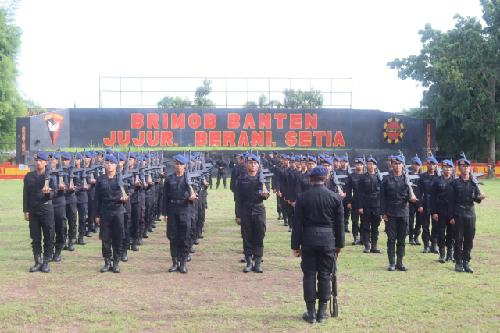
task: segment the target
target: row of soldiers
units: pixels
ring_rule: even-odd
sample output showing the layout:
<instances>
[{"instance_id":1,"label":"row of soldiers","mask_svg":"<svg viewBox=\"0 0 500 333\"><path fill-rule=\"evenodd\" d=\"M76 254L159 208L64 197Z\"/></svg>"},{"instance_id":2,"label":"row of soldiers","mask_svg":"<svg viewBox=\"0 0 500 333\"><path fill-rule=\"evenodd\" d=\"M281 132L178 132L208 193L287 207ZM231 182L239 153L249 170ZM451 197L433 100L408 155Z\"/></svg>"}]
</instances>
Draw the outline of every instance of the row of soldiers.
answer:
<instances>
[{"instance_id":1,"label":"row of soldiers","mask_svg":"<svg viewBox=\"0 0 500 333\"><path fill-rule=\"evenodd\" d=\"M85 245L84 236L91 237L93 232L98 232L102 242L102 253L105 263L100 272L112 271L118 273L120 261L128 261L128 250L139 251L139 247L156 226L162 214L175 210L175 206L172 202L170 188L166 191L167 167L166 160L158 154L150 154L99 152L88 151L81 154L72 155L66 152L38 153L35 159L35 170L27 174L24 180L23 207L25 218L30 224L30 233L35 264L29 271L50 272L49 261L61 262L61 250L66 249L73 252L76 244ZM180 236L188 248L187 254L178 250L180 242L177 229L166 235L171 241L171 251L175 256L176 270L187 272L185 262L191 259L189 253L194 252L194 246L201 237L205 218L207 181L205 177L208 173L199 171L189 181L189 187L194 195L190 205L186 205L188 213L183 216L182 225L188 225L188 234ZM179 155L174 164L180 159L192 170L206 168L199 154L193 154L191 161ZM43 259L42 255L42 233L44 242ZM171 229L176 229L177 224L173 221ZM78 239L76 237L78 221Z\"/></svg>"},{"instance_id":2,"label":"row of soldiers","mask_svg":"<svg viewBox=\"0 0 500 333\"><path fill-rule=\"evenodd\" d=\"M401 224L406 226L403 239L399 230L392 230L386 223L385 232L390 234L388 251L389 263L397 253L397 264L388 267L406 270L402 262L405 239L408 235L410 245L420 245L419 236L422 229L423 253L439 253L438 262L455 261L457 271L473 271L469 265L474 227L465 233L465 241L462 234L451 222L452 211L457 207L456 196L452 196L452 180L458 185L461 178L456 176L454 172L455 168L451 160L442 160L442 172L435 157L431 155L427 160L427 172L421 172L422 161L416 156L411 159L411 165L406 166L403 154L388 157L388 172L379 172L377 160L372 156L354 158L354 167L350 169L348 156L310 155L284 155L269 154L263 163L273 171L272 187L277 196L277 205L278 219L282 217L291 232L293 228L296 201L299 196L310 188L310 172L317 165L323 165L328 171L328 176L325 182L326 187L339 195L342 200L345 231L349 233L348 222L350 215L352 225L353 245L364 245L364 253L380 253L378 247L379 225L387 211L392 209L391 215L404 218ZM399 208L387 204L388 200L386 191L394 185L389 177L393 175L397 164L402 164L402 175L409 194L407 199L402 193L396 198ZM478 183L470 169L470 161L463 155L458 163L469 169L462 174L470 176L469 200L466 205L466 213L458 208L457 215L473 215L470 200L480 201L485 197L479 190ZM392 238L397 239L397 250L393 250ZM463 241L454 241L459 237ZM388 182L384 189L383 182Z\"/></svg>"}]
</instances>

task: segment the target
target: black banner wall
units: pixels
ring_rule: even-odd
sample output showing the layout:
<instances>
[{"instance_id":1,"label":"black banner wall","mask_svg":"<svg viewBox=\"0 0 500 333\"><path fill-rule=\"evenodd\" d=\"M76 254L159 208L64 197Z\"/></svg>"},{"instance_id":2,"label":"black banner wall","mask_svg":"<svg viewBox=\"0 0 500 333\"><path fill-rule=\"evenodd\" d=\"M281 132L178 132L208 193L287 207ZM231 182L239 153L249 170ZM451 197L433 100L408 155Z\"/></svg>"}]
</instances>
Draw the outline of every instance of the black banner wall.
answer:
<instances>
[{"instance_id":1,"label":"black banner wall","mask_svg":"<svg viewBox=\"0 0 500 333\"><path fill-rule=\"evenodd\" d=\"M390 150L397 150L421 152L434 146L433 122L374 110L340 109L322 109L308 110L286 109L167 109L75 109L56 110L36 116L30 117L30 149L35 150L74 147L102 146L107 147L131 145L137 147L235 147L273 147L287 149L300 148Z\"/></svg>"}]
</instances>

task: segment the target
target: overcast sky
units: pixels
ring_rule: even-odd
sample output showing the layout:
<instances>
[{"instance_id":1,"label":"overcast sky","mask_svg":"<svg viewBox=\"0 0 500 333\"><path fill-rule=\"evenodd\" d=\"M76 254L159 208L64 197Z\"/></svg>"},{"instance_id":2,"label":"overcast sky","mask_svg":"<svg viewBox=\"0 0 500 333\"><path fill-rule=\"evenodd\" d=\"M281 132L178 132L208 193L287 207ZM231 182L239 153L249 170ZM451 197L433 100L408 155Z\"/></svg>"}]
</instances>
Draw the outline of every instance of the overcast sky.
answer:
<instances>
[{"instance_id":1,"label":"overcast sky","mask_svg":"<svg viewBox=\"0 0 500 333\"><path fill-rule=\"evenodd\" d=\"M386 62L418 53L421 48L418 32L428 22L436 29L447 30L454 26L454 14L481 17L480 0L441 0L291 1L264 0L240 1L201 0L197 1L55 0L22 0L16 14L16 23L23 30L21 51L18 60L18 83L24 97L33 100L44 107L99 107L99 76L182 76L277 77L352 77L352 84L336 84L334 90L352 90L352 108L365 108L396 112L419 105L423 91L416 82L397 79L397 71L388 69ZM107 94L103 107L118 107L119 100ZM127 81L121 88L136 89L137 82ZM144 84L144 89L158 90L158 86ZM113 88L116 84L107 82L103 88ZM192 98L192 94L180 93L178 95Z\"/></svg>"}]
</instances>

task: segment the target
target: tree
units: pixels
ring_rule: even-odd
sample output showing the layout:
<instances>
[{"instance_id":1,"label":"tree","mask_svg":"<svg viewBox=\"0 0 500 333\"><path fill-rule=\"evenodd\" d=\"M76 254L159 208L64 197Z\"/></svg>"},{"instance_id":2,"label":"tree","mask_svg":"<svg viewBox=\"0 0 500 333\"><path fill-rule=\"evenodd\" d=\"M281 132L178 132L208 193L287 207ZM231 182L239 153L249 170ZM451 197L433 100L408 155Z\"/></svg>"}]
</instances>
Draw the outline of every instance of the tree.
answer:
<instances>
[{"instance_id":1,"label":"tree","mask_svg":"<svg viewBox=\"0 0 500 333\"><path fill-rule=\"evenodd\" d=\"M212 90L211 85L211 81L209 80L203 80L202 85L203 86L198 87L195 92L195 97L194 104L199 107L211 107L215 106L215 103L211 100L206 97L211 93Z\"/></svg>"},{"instance_id":2,"label":"tree","mask_svg":"<svg viewBox=\"0 0 500 333\"><path fill-rule=\"evenodd\" d=\"M18 53L20 45L20 39L21 33L20 29L13 24L11 19L12 13L4 7L0 7L0 144L0 148L9 148L15 145L15 125L16 117L23 115L25 112L25 107L21 98L17 90L16 79L17 72L16 67L16 57Z\"/></svg>"},{"instance_id":3,"label":"tree","mask_svg":"<svg viewBox=\"0 0 500 333\"><path fill-rule=\"evenodd\" d=\"M498 90L500 81L498 35L500 0L482 1L487 27L483 28L480 22L475 18L455 16L456 23L454 29L444 33L433 29L429 23L420 31L422 47L419 55L413 55L403 59L396 59L387 65L394 69L398 69L398 76L402 79L410 78L421 82L425 89L422 101L421 116L436 119L437 139L439 146L451 154L457 154L463 150L469 152L474 157L489 156L490 161L494 164L495 158L495 139L498 135L500 126L500 108Z\"/></svg>"},{"instance_id":4,"label":"tree","mask_svg":"<svg viewBox=\"0 0 500 333\"><path fill-rule=\"evenodd\" d=\"M284 93L284 107L294 109L299 108L312 109L317 108L321 108L323 104L323 97L320 91L314 90L306 91L290 89L285 89L283 93Z\"/></svg>"},{"instance_id":5,"label":"tree","mask_svg":"<svg viewBox=\"0 0 500 333\"><path fill-rule=\"evenodd\" d=\"M182 98L178 96L175 97L165 96L162 100L157 103L158 107L163 109L170 108L189 108L192 106L192 102L187 98Z\"/></svg>"}]
</instances>

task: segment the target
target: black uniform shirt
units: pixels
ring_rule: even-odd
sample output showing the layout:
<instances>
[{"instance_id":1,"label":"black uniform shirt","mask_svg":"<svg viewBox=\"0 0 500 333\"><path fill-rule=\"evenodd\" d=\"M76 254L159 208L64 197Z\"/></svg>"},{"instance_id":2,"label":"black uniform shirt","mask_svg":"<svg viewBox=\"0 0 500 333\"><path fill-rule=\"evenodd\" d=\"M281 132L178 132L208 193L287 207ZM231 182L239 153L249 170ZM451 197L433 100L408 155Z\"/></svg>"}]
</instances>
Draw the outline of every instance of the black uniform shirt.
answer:
<instances>
[{"instance_id":1,"label":"black uniform shirt","mask_svg":"<svg viewBox=\"0 0 500 333\"><path fill-rule=\"evenodd\" d=\"M125 211L123 204L121 200L122 194L121 190L118 183L117 175L110 179L106 174L98 177L96 184L96 199L98 207L97 212L98 217L113 213L124 213Z\"/></svg>"},{"instance_id":2,"label":"black uniform shirt","mask_svg":"<svg viewBox=\"0 0 500 333\"><path fill-rule=\"evenodd\" d=\"M381 183L382 183L376 173L374 174L365 173L361 178L358 185L357 207L365 209L374 209L378 212L380 205L380 197Z\"/></svg>"},{"instance_id":3,"label":"black uniform shirt","mask_svg":"<svg viewBox=\"0 0 500 333\"><path fill-rule=\"evenodd\" d=\"M188 203L188 199L190 196L190 191L188 185L186 181L186 176L177 176L174 172L166 177L164 185L163 194L163 215L167 215L167 213L189 208Z\"/></svg>"},{"instance_id":4,"label":"black uniform shirt","mask_svg":"<svg viewBox=\"0 0 500 333\"><path fill-rule=\"evenodd\" d=\"M42 193L42 189L45 184L45 174L38 175L35 170L27 173L24 179L23 194L23 212L28 212L32 214L37 211L46 207L52 209L52 205L49 205L51 198L53 192L52 191L47 194ZM54 184L51 179L49 183L49 187L53 188Z\"/></svg>"},{"instance_id":5,"label":"black uniform shirt","mask_svg":"<svg viewBox=\"0 0 500 333\"><path fill-rule=\"evenodd\" d=\"M449 212L451 217L460 216L471 216L475 214L474 207L474 202L480 203L482 200L478 197L480 197L480 192L478 187L475 183L470 180L465 181L460 177L451 182L450 203L450 210Z\"/></svg>"},{"instance_id":6,"label":"black uniform shirt","mask_svg":"<svg viewBox=\"0 0 500 333\"><path fill-rule=\"evenodd\" d=\"M409 188L404 179L404 175L396 176L394 174L390 174L385 177L382 183L381 194L380 201L381 199L381 214L386 214L390 216L399 217L409 216L409 208L408 204L410 196Z\"/></svg>"},{"instance_id":7,"label":"black uniform shirt","mask_svg":"<svg viewBox=\"0 0 500 333\"><path fill-rule=\"evenodd\" d=\"M292 231L291 248L297 250L304 246L322 246L326 248L343 248L345 245L345 238L343 210L342 202L339 196L322 185L313 185L309 190L299 195L295 208L295 224Z\"/></svg>"}]
</instances>

